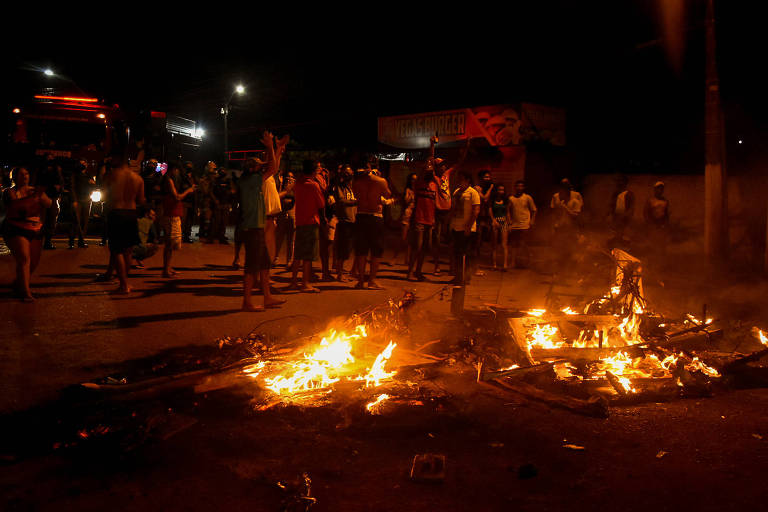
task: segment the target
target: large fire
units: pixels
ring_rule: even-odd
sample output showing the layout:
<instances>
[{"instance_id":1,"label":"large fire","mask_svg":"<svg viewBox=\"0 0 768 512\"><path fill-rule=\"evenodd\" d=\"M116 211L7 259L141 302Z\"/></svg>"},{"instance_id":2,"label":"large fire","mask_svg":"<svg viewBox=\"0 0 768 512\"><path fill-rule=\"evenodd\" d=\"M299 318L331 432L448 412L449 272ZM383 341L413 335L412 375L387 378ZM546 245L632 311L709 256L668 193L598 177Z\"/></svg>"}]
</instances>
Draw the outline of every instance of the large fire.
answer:
<instances>
[{"instance_id":1,"label":"large fire","mask_svg":"<svg viewBox=\"0 0 768 512\"><path fill-rule=\"evenodd\" d=\"M644 345L646 341L641 334L641 325L647 314L642 285L640 262L628 254L615 251L617 270L609 292L583 307L584 314L580 315L570 306L551 311L540 309L526 311L527 317L522 322L526 329L525 347L528 351L537 350L537 357L547 359L546 352L551 350L554 358L557 349L608 349L627 348L611 355L600 357L575 374L576 368L569 363L558 363L553 366L558 379L565 380L574 378L591 380L606 379L619 391L625 394L638 393L632 379L671 378L679 365L690 373L699 372L709 377L720 377L719 373L695 357L657 351L661 358L654 353L639 352L634 358L629 347ZM689 329L703 328L713 323L713 318L699 319L689 313L686 317L684 325ZM565 334L567 324L573 324L572 333L578 332L578 336L570 341ZM768 339L762 332L756 329L756 336L768 347Z\"/></svg>"},{"instance_id":2,"label":"large fire","mask_svg":"<svg viewBox=\"0 0 768 512\"><path fill-rule=\"evenodd\" d=\"M291 360L278 362L270 367L263 360L244 369L245 374L254 378L261 378L264 387L279 396L287 398L302 392L330 390L333 385L341 380L356 381L365 381L365 388L374 388L395 375L395 371L386 372L385 367L396 345L393 341L377 356L369 368L363 370L364 362L353 354L360 352L368 338L368 333L365 325L357 325L351 335L331 329L318 343L305 349L303 355ZM270 376L262 376L265 372Z\"/></svg>"}]
</instances>

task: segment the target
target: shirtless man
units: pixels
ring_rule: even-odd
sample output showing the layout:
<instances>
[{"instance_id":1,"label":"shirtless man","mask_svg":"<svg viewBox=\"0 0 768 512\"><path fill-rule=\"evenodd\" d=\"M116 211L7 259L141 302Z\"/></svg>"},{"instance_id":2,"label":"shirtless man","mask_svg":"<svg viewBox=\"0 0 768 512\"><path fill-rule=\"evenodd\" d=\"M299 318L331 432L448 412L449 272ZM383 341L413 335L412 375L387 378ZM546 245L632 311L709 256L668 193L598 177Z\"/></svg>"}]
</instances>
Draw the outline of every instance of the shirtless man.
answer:
<instances>
[{"instance_id":1,"label":"shirtless man","mask_svg":"<svg viewBox=\"0 0 768 512\"><path fill-rule=\"evenodd\" d=\"M359 278L356 289L364 289L366 258L370 252L371 258L370 275L368 281L368 289L382 289L375 280L379 264L379 260L383 253L382 239L384 234L384 225L382 203L382 198L388 199L392 195L386 180L365 169L360 169L353 185L353 192L358 202L358 206L355 223L355 246L357 269L359 273Z\"/></svg>"},{"instance_id":2,"label":"shirtless man","mask_svg":"<svg viewBox=\"0 0 768 512\"><path fill-rule=\"evenodd\" d=\"M116 269L120 283L118 293L127 294L131 292L127 279L127 272L133 246L139 244L136 206L145 203L144 188L144 182L138 174L140 163L143 159L144 153L141 149L135 161L126 160L122 155L113 157L113 170L107 183L109 197L111 202L111 210L108 215L108 228L107 235L110 253L110 268Z\"/></svg>"}]
</instances>

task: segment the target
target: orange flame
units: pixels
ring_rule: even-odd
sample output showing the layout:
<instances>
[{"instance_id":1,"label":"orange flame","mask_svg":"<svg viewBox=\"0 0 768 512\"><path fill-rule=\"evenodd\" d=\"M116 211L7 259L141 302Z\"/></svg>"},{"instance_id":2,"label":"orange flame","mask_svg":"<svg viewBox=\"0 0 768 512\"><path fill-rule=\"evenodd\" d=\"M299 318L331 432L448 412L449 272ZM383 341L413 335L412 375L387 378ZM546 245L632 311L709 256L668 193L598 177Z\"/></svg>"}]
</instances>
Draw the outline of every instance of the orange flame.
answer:
<instances>
[{"instance_id":1,"label":"orange flame","mask_svg":"<svg viewBox=\"0 0 768 512\"><path fill-rule=\"evenodd\" d=\"M381 414L381 403L390 398L390 396L386 394L382 394L377 397L375 401L370 402L366 405L366 409L373 415L377 415Z\"/></svg>"}]
</instances>

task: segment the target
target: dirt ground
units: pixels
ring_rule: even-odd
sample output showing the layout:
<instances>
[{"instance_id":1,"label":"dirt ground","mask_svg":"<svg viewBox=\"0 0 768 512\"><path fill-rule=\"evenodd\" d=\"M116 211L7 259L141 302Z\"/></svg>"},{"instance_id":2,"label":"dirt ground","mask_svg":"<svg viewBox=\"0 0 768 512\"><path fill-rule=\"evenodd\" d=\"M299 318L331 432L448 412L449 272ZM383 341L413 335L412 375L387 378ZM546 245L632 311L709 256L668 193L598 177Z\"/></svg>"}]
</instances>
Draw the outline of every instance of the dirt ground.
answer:
<instances>
[{"instance_id":1,"label":"dirt ground","mask_svg":"<svg viewBox=\"0 0 768 512\"><path fill-rule=\"evenodd\" d=\"M135 359L156 356L164 350L209 346L219 336L242 336L255 329L279 337L301 336L323 328L331 318L399 295L405 285L400 265L384 269L384 292L360 292L332 283L321 296L289 295L290 308L254 316L237 312L239 277L226 269L231 248L196 245L185 249L178 261L185 274L172 282L162 282L153 266L137 276L137 297L121 300L90 280L103 264L100 250L46 252L36 287L40 300L31 307L9 302L5 307L2 376L3 434L0 446L0 510L283 510L293 495L289 482L306 473L311 480L311 496L318 500L312 511L553 510L729 510L760 509L768 497L764 476L768 461L768 389L716 390L713 397L611 408L608 419L584 417L536 403L501 397L478 386L472 369L458 367L444 397L417 405L391 405L379 417L364 413L361 403L255 410L252 401L257 392L247 385L197 394L188 389L134 401L92 400L68 392L68 386L112 373ZM682 263L662 270L650 269L646 282L648 297L667 315L700 310L703 303L734 332L765 317L765 282ZM538 271L518 271L477 279L466 307L481 310L487 302L520 308L542 306L553 279ZM441 279L415 286L427 305L413 313L413 343L428 341L435 327L448 323L449 302ZM415 483L408 478L413 456L426 453L446 455L446 476L441 483ZM558 281L558 292L574 299L596 293L605 283L576 272ZM747 351L756 348L742 337L726 337L722 347ZM84 427L109 426L110 432L77 431ZM276 285L283 286L285 275L276 275Z\"/></svg>"}]
</instances>

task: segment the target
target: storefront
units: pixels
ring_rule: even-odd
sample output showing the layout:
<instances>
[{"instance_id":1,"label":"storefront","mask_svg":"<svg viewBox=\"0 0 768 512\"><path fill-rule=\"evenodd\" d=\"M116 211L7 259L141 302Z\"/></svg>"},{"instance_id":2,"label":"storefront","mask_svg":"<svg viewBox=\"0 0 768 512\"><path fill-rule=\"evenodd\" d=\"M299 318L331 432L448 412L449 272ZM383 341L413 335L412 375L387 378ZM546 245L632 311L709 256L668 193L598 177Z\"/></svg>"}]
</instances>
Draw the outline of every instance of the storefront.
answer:
<instances>
[{"instance_id":1,"label":"storefront","mask_svg":"<svg viewBox=\"0 0 768 512\"><path fill-rule=\"evenodd\" d=\"M510 185L519 179L527 179L526 155L530 146L565 146L565 113L563 109L527 103L498 105L378 118L378 140L382 154L391 159L389 175L392 182L397 188L402 187L409 172L420 172L428 155L431 136L437 134L439 138L436 154L451 165L459 160L466 147L470 147L462 168L475 172L489 168L495 181Z\"/></svg>"}]
</instances>

